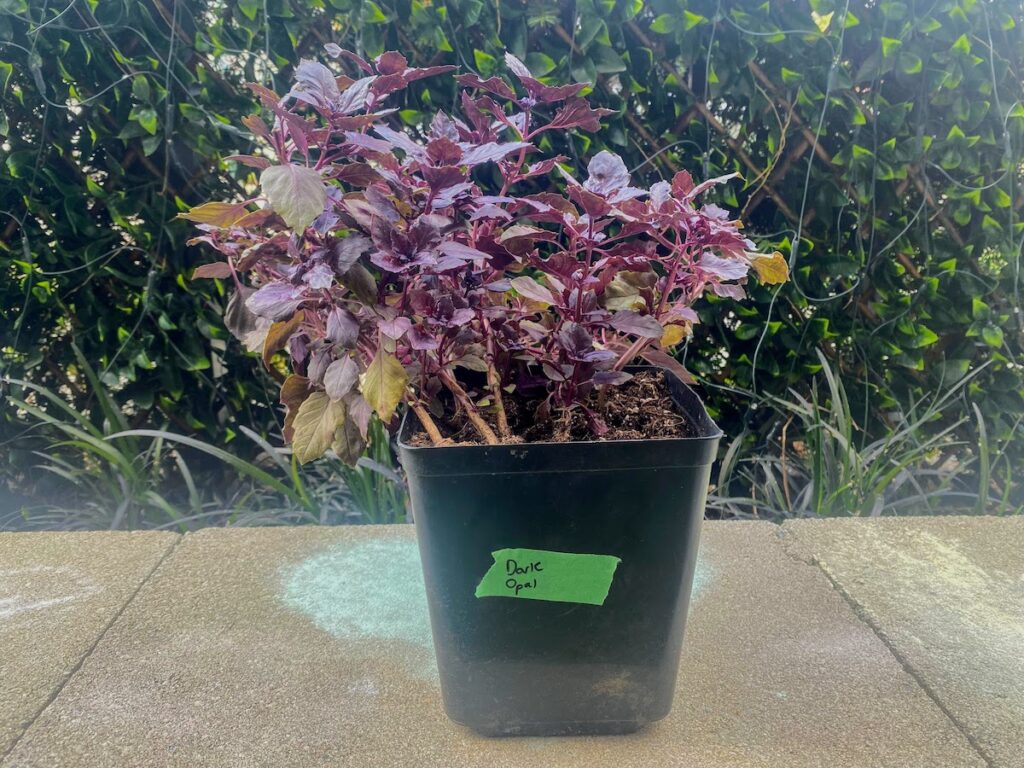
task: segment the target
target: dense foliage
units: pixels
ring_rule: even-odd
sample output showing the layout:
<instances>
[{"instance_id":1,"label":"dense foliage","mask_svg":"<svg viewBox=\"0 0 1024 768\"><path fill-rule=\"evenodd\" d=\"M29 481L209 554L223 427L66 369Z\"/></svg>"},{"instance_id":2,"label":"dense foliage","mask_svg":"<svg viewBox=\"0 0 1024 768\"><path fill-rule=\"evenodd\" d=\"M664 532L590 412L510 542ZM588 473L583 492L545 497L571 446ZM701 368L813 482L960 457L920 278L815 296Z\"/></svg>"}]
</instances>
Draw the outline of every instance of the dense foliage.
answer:
<instances>
[{"instance_id":1,"label":"dense foliage","mask_svg":"<svg viewBox=\"0 0 1024 768\"><path fill-rule=\"evenodd\" d=\"M600 106L614 109L600 137L579 133L547 139L542 150L578 160L606 148L621 156L643 187L685 168L702 179L739 172L745 183L726 187L717 202L742 214L755 241L786 254L794 279L787 287L755 287L743 306L724 296L707 307L682 358L707 384L712 406L731 433L758 422L749 394L783 393L820 369L818 346L848 382L851 411L863 427L881 433L890 414L956 381L987 360L991 364L965 388L961 413L979 404L993 439L1009 440L1023 414L1021 287L1024 26L1016 2L959 0L878 3L640 0L599 3L365 0L113 0L54 6L13 0L0 7L1 132L0 237L0 353L5 371L61 388L83 409L94 401L76 370L71 341L78 342L135 423L165 423L221 440L241 423L272 430L274 393L227 339L221 319L228 297L223 283L189 283L187 276L206 256L184 244L191 227L173 216L204 200L253 197L258 172L226 157L253 149L251 133L235 127L257 102L241 85L253 79L284 93L296 63L333 41L370 57L400 47L415 66L453 65L486 78L500 70L503 50L515 52L541 80L593 82ZM452 110L456 88L424 79L403 92L398 117L413 131L424 131L436 109Z\"/></svg>"},{"instance_id":2,"label":"dense foliage","mask_svg":"<svg viewBox=\"0 0 1024 768\"><path fill-rule=\"evenodd\" d=\"M751 266L765 283L785 282L787 265L781 254L760 255L723 208L696 200L728 176L696 184L685 170L647 190L633 187L621 157L602 150L588 164L588 178L581 184L559 164L568 158L538 156L536 144L551 132L598 129L607 109L594 109L578 94L587 84L545 85L512 53L504 56L521 89L519 94L505 78L459 74L461 116L437 111L423 142L386 124L388 98L421 79L449 72L451 67L412 68L398 52L386 52L370 62L331 43L326 50L356 67L354 79L309 59L299 63L293 88L284 97L251 83L273 116L272 126L245 120L273 156L245 155L237 159L260 170L261 199L205 203L182 215L208 233L194 239L215 248L225 259L196 269L198 276L230 278L237 284L230 330L269 360L281 348L290 356L292 373L282 385L282 403L289 409L284 431L301 463L321 457L329 447L352 464L360 457L372 413L390 423L400 402L410 404L434 444L446 442L434 419L454 409L486 444L517 440L503 405L509 395L536 400L534 422L553 422L555 434L568 438L574 410L584 413L592 436L604 436L605 389L631 380L625 366L653 350L665 361L699 319L691 306L706 293L740 299ZM565 196L551 191L519 197L521 186L557 172L568 182ZM486 374L479 391L459 381L459 367ZM259 289L244 286L238 274L251 274Z\"/></svg>"}]
</instances>

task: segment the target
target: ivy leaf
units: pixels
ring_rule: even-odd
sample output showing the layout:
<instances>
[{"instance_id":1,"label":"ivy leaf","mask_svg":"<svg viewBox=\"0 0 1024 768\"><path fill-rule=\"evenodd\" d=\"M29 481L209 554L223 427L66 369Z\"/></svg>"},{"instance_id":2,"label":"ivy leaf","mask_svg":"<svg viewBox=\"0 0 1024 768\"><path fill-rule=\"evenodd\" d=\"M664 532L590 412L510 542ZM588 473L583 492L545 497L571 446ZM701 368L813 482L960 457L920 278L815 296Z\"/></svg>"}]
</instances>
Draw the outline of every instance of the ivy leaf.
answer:
<instances>
[{"instance_id":1,"label":"ivy leaf","mask_svg":"<svg viewBox=\"0 0 1024 768\"><path fill-rule=\"evenodd\" d=\"M834 11L826 14L820 14L815 11L812 11L812 19L819 30L822 34L826 33L832 21L834 15Z\"/></svg>"},{"instance_id":2,"label":"ivy leaf","mask_svg":"<svg viewBox=\"0 0 1024 768\"><path fill-rule=\"evenodd\" d=\"M923 62L920 56L910 52L902 52L899 57L899 63L901 71L906 74L919 74L923 69Z\"/></svg>"},{"instance_id":3,"label":"ivy leaf","mask_svg":"<svg viewBox=\"0 0 1024 768\"><path fill-rule=\"evenodd\" d=\"M677 15L673 14L662 14L655 18L650 27L651 31L661 34L669 34L677 30L679 26L679 20Z\"/></svg>"},{"instance_id":4,"label":"ivy leaf","mask_svg":"<svg viewBox=\"0 0 1024 768\"><path fill-rule=\"evenodd\" d=\"M952 51L965 55L969 55L971 51L971 46L969 38L966 34L962 34L954 43L952 47Z\"/></svg>"},{"instance_id":5,"label":"ivy leaf","mask_svg":"<svg viewBox=\"0 0 1024 768\"><path fill-rule=\"evenodd\" d=\"M260 177L260 184L273 209L281 215L287 225L301 234L323 211L327 202L325 185L319 173L315 169L293 164L271 166L264 170Z\"/></svg>"},{"instance_id":6,"label":"ivy leaf","mask_svg":"<svg viewBox=\"0 0 1024 768\"><path fill-rule=\"evenodd\" d=\"M345 406L343 402L331 400L325 392L316 391L310 394L300 405L292 426L294 431L292 439L293 452L300 464L305 464L322 456L334 441L336 429L344 424L345 416Z\"/></svg>"},{"instance_id":7,"label":"ivy leaf","mask_svg":"<svg viewBox=\"0 0 1024 768\"><path fill-rule=\"evenodd\" d=\"M138 123L145 131L151 135L155 135L158 128L158 120L156 111L152 108L148 107L134 107L129 114L129 119Z\"/></svg>"},{"instance_id":8,"label":"ivy leaf","mask_svg":"<svg viewBox=\"0 0 1024 768\"><path fill-rule=\"evenodd\" d=\"M408 379L405 369L397 358L378 347L376 355L361 378L360 392L384 423L390 421L403 397Z\"/></svg>"},{"instance_id":9,"label":"ivy leaf","mask_svg":"<svg viewBox=\"0 0 1024 768\"><path fill-rule=\"evenodd\" d=\"M491 75L497 67L497 59L493 56L476 48L474 51L474 61L475 67L481 74L485 78Z\"/></svg>"},{"instance_id":10,"label":"ivy leaf","mask_svg":"<svg viewBox=\"0 0 1024 768\"><path fill-rule=\"evenodd\" d=\"M776 251L769 255L760 254L752 258L752 265L757 273L761 283L768 285L784 284L789 278L789 268L787 260L780 252Z\"/></svg>"},{"instance_id":11,"label":"ivy leaf","mask_svg":"<svg viewBox=\"0 0 1024 768\"><path fill-rule=\"evenodd\" d=\"M525 64L534 77L542 77L552 72L557 66L556 62L549 56L540 52L531 52L526 55L525 60Z\"/></svg>"},{"instance_id":12,"label":"ivy leaf","mask_svg":"<svg viewBox=\"0 0 1024 768\"><path fill-rule=\"evenodd\" d=\"M989 347L996 348L1001 348L1003 345L1004 337L1003 330L999 327L995 325L986 325L981 332L982 339Z\"/></svg>"},{"instance_id":13,"label":"ivy leaf","mask_svg":"<svg viewBox=\"0 0 1024 768\"><path fill-rule=\"evenodd\" d=\"M883 57L888 58L897 50L902 46L902 41L898 39L886 37L882 36L881 41L882 51Z\"/></svg>"},{"instance_id":14,"label":"ivy leaf","mask_svg":"<svg viewBox=\"0 0 1024 768\"><path fill-rule=\"evenodd\" d=\"M684 30L688 31L698 25L708 22L708 19L704 16L688 10L684 10Z\"/></svg>"}]
</instances>

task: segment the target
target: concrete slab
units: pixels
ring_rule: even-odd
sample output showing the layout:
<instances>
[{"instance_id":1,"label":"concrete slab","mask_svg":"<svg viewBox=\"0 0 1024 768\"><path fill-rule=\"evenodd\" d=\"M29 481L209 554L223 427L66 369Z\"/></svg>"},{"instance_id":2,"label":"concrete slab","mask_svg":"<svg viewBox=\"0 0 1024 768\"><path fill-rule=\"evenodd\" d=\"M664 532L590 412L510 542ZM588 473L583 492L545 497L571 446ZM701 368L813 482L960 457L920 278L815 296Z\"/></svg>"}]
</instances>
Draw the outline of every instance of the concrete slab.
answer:
<instances>
[{"instance_id":1,"label":"concrete slab","mask_svg":"<svg viewBox=\"0 0 1024 768\"><path fill-rule=\"evenodd\" d=\"M817 570L785 554L770 524L708 524L675 709L669 718L633 736L596 738L488 740L448 721L441 710L413 532L409 526L212 531L187 536L116 623L62 693L20 741L3 768L75 766L328 766L475 766L493 768L528 765L632 768L723 766L798 768L805 766L983 766L970 745Z\"/></svg>"},{"instance_id":2,"label":"concrete slab","mask_svg":"<svg viewBox=\"0 0 1024 768\"><path fill-rule=\"evenodd\" d=\"M817 562L914 673L996 766L1024 768L1024 518L964 517L933 517L862 520L800 521L783 526L792 552Z\"/></svg>"},{"instance_id":3,"label":"concrete slab","mask_svg":"<svg viewBox=\"0 0 1024 768\"><path fill-rule=\"evenodd\" d=\"M13 533L0 535L0 756L5 755L19 736L61 686L177 539L174 533Z\"/></svg>"}]
</instances>

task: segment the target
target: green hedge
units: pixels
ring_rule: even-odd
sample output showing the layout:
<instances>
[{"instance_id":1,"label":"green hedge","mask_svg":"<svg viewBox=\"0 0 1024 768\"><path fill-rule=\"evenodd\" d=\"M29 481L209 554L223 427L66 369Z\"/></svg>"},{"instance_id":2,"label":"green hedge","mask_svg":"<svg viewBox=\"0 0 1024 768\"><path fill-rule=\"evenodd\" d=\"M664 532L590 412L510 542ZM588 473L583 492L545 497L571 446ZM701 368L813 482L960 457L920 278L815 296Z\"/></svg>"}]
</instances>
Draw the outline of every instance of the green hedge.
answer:
<instances>
[{"instance_id":1,"label":"green hedge","mask_svg":"<svg viewBox=\"0 0 1024 768\"><path fill-rule=\"evenodd\" d=\"M537 1L429 0L88 0L72 4L0 0L0 159L0 359L5 373L64 388L80 407L90 407L90 394L73 374L75 341L138 424L165 423L223 442L241 423L272 431L276 420L265 374L231 342L221 323L223 288L187 279L208 255L185 246L190 227L172 218L187 205L231 196L252 182L251 170L224 159L251 146L239 119L255 109L246 80L287 88L291 65L333 41L369 56L399 48L416 64L449 63L487 75L502 71L501 54L508 47L544 78L595 82L591 101L618 110L601 134L572 136L561 151L580 162L603 146L621 154L645 184L683 167L703 176L740 171L721 203L743 212L754 238L787 254L795 279L779 290L755 286L751 302L708 302L685 362L711 385L709 397L728 431L758 421L748 393L783 394L818 370L817 347L841 368L865 425L878 430L888 413L944 388L986 360L991 364L969 388L969 397L985 411L990 435L1008 440L1024 412L1021 295L1024 23L1015 0L842 3L684 0ZM427 80L402 103L401 119L413 125L453 103L453 92Z\"/></svg>"}]
</instances>

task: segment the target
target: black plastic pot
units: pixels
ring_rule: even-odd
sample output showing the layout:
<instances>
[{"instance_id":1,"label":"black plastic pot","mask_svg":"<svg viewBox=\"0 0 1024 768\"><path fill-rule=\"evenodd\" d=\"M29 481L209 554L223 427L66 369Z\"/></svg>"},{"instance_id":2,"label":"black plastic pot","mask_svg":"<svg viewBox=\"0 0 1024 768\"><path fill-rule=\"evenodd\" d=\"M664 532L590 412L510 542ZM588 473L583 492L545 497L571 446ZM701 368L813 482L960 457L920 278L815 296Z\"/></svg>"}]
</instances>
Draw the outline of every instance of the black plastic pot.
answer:
<instances>
[{"instance_id":1,"label":"black plastic pot","mask_svg":"<svg viewBox=\"0 0 1024 768\"><path fill-rule=\"evenodd\" d=\"M424 573L444 703L449 718L486 735L554 735L627 733L666 716L671 707L710 471L721 434L695 393L666 370L675 404L691 418L699 436L688 438L486 446L412 447L407 442L419 426L410 412L400 432L399 452L408 480ZM538 549L542 553L499 553L513 548ZM605 558L568 558L548 553L571 553Z\"/></svg>"}]
</instances>

